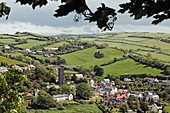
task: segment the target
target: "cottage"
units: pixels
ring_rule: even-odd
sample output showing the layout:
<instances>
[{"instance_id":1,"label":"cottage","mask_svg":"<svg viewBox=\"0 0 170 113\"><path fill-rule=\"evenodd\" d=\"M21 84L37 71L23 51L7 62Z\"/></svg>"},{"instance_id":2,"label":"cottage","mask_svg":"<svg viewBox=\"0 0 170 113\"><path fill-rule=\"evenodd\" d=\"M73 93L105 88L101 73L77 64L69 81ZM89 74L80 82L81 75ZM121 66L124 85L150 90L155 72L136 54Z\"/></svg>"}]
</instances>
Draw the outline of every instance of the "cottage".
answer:
<instances>
[{"instance_id":1,"label":"cottage","mask_svg":"<svg viewBox=\"0 0 170 113\"><path fill-rule=\"evenodd\" d=\"M29 49L24 49L24 51L31 52L33 52Z\"/></svg>"},{"instance_id":2,"label":"cottage","mask_svg":"<svg viewBox=\"0 0 170 113\"><path fill-rule=\"evenodd\" d=\"M53 98L58 101L64 101L69 100L73 100L73 95L71 94L64 94L62 95L53 95Z\"/></svg>"},{"instance_id":3,"label":"cottage","mask_svg":"<svg viewBox=\"0 0 170 113\"><path fill-rule=\"evenodd\" d=\"M23 70L20 66L16 65L13 65L12 68L14 68L18 70L23 71Z\"/></svg>"},{"instance_id":4,"label":"cottage","mask_svg":"<svg viewBox=\"0 0 170 113\"><path fill-rule=\"evenodd\" d=\"M156 78L152 78L146 77L145 79L149 80L149 82L150 84L159 82L160 81Z\"/></svg>"},{"instance_id":5,"label":"cottage","mask_svg":"<svg viewBox=\"0 0 170 113\"><path fill-rule=\"evenodd\" d=\"M162 106L158 106L157 104L149 104L148 106L148 110L154 111L161 110L162 110Z\"/></svg>"},{"instance_id":6,"label":"cottage","mask_svg":"<svg viewBox=\"0 0 170 113\"><path fill-rule=\"evenodd\" d=\"M91 80L88 80L88 85L92 87L93 85L94 87L94 83L95 83L93 79L89 79Z\"/></svg>"},{"instance_id":7,"label":"cottage","mask_svg":"<svg viewBox=\"0 0 170 113\"><path fill-rule=\"evenodd\" d=\"M122 94L124 95L117 95L117 97L105 97L104 99L104 103L109 103L113 105L118 104L124 103L127 102L126 97L126 95Z\"/></svg>"},{"instance_id":8,"label":"cottage","mask_svg":"<svg viewBox=\"0 0 170 113\"><path fill-rule=\"evenodd\" d=\"M31 103L32 99L32 97L33 95L29 93L24 96L24 100L28 102L29 103Z\"/></svg>"},{"instance_id":9,"label":"cottage","mask_svg":"<svg viewBox=\"0 0 170 113\"><path fill-rule=\"evenodd\" d=\"M153 99L154 102L158 102L159 98L159 96L157 95L147 95L146 98L147 101L152 101Z\"/></svg>"},{"instance_id":10,"label":"cottage","mask_svg":"<svg viewBox=\"0 0 170 113\"><path fill-rule=\"evenodd\" d=\"M75 76L79 79L83 77L83 74L75 74ZM73 75L74 74L70 75L73 76Z\"/></svg>"},{"instance_id":11,"label":"cottage","mask_svg":"<svg viewBox=\"0 0 170 113\"><path fill-rule=\"evenodd\" d=\"M131 82L131 79L127 78L124 78L124 82Z\"/></svg>"},{"instance_id":12,"label":"cottage","mask_svg":"<svg viewBox=\"0 0 170 113\"><path fill-rule=\"evenodd\" d=\"M4 49L10 49L10 46L8 45L4 45Z\"/></svg>"},{"instance_id":13,"label":"cottage","mask_svg":"<svg viewBox=\"0 0 170 113\"><path fill-rule=\"evenodd\" d=\"M104 79L104 83L110 83L110 79Z\"/></svg>"},{"instance_id":14,"label":"cottage","mask_svg":"<svg viewBox=\"0 0 170 113\"><path fill-rule=\"evenodd\" d=\"M2 73L7 71L9 70L5 67L0 67L0 73Z\"/></svg>"},{"instance_id":15,"label":"cottage","mask_svg":"<svg viewBox=\"0 0 170 113\"><path fill-rule=\"evenodd\" d=\"M28 68L31 69L35 69L35 66L33 65L29 65Z\"/></svg>"},{"instance_id":16,"label":"cottage","mask_svg":"<svg viewBox=\"0 0 170 113\"><path fill-rule=\"evenodd\" d=\"M167 81L165 82L164 83L165 86L170 86L170 81Z\"/></svg>"}]
</instances>

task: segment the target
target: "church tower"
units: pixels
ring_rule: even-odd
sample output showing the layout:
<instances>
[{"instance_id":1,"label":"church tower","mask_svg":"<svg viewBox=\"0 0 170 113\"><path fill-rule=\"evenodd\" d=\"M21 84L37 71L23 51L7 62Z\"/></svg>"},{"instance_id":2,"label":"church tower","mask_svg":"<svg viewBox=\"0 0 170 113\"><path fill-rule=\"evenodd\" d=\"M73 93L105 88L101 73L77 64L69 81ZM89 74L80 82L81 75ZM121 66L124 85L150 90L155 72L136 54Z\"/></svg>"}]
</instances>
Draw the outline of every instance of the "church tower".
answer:
<instances>
[{"instance_id":1,"label":"church tower","mask_svg":"<svg viewBox=\"0 0 170 113\"><path fill-rule=\"evenodd\" d=\"M59 80L58 79L59 85L64 85L65 83L64 68L64 66L62 64L59 68L58 72Z\"/></svg>"}]
</instances>

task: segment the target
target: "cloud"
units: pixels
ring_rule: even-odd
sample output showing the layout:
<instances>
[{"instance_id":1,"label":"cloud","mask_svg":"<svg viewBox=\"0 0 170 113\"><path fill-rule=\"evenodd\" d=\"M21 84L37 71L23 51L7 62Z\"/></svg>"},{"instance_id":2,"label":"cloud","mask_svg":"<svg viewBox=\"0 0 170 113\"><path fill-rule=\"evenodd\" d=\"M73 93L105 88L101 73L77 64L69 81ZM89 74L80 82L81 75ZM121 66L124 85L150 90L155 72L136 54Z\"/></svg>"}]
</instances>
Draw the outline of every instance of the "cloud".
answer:
<instances>
[{"instance_id":1,"label":"cloud","mask_svg":"<svg viewBox=\"0 0 170 113\"><path fill-rule=\"evenodd\" d=\"M15 21L17 22L12 22L0 23L0 31L1 35L3 33L13 34L18 31L21 32L30 32L42 34L48 35L61 34L65 33L66 34L83 34L100 33L104 33L106 32L101 32L100 28L99 30L95 25L89 25L91 24L79 26L61 27L46 26L36 25L29 22L21 22ZM115 25L115 26L111 32L156 32L165 33L169 33L169 31L170 27L166 26L154 25L147 26L137 25L130 25L125 24L127 25ZM108 30L107 32L109 32Z\"/></svg>"}]
</instances>

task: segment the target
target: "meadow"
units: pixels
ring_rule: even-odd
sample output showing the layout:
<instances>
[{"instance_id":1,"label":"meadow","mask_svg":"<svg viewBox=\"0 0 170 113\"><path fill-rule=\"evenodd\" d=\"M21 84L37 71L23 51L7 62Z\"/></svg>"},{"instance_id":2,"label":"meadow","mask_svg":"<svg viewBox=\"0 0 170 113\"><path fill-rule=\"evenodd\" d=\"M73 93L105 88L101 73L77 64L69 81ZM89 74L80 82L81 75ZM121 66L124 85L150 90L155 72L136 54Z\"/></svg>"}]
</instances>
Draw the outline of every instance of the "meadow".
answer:
<instances>
[{"instance_id":1,"label":"meadow","mask_svg":"<svg viewBox=\"0 0 170 113\"><path fill-rule=\"evenodd\" d=\"M31 111L33 112L30 111L29 113L102 113L97 107L95 104L81 104L79 105L70 105L66 107L64 107L64 110L59 110L56 108L52 108L49 110L43 110Z\"/></svg>"},{"instance_id":2,"label":"meadow","mask_svg":"<svg viewBox=\"0 0 170 113\"><path fill-rule=\"evenodd\" d=\"M45 46L44 48L53 48L61 46L64 44L68 44L69 43L64 41L62 42L56 43L52 45Z\"/></svg>"},{"instance_id":3,"label":"meadow","mask_svg":"<svg viewBox=\"0 0 170 113\"><path fill-rule=\"evenodd\" d=\"M16 47L23 48L23 49L32 48L34 46L40 45L43 44L48 43L48 41L41 41L28 39L27 42L28 43L16 45Z\"/></svg>"},{"instance_id":4,"label":"meadow","mask_svg":"<svg viewBox=\"0 0 170 113\"><path fill-rule=\"evenodd\" d=\"M165 49L170 49L170 44L169 43L161 42L162 41L151 39L153 40L149 40L140 42L141 44L150 46L154 46L158 48Z\"/></svg>"},{"instance_id":5,"label":"meadow","mask_svg":"<svg viewBox=\"0 0 170 113\"><path fill-rule=\"evenodd\" d=\"M137 52L143 55L147 55L150 54L152 58L157 59L163 61L170 61L170 56L157 53L153 52L152 52L138 51L140 52Z\"/></svg>"},{"instance_id":6,"label":"meadow","mask_svg":"<svg viewBox=\"0 0 170 113\"><path fill-rule=\"evenodd\" d=\"M148 50L154 50L152 49L147 47L143 47L135 45L126 44L122 43L110 42L99 41L95 41L95 43L100 44L106 43L107 44L111 47L115 47L127 50L135 50L139 49Z\"/></svg>"},{"instance_id":7,"label":"meadow","mask_svg":"<svg viewBox=\"0 0 170 113\"><path fill-rule=\"evenodd\" d=\"M120 75L133 74L145 74L158 75L162 75L161 73L162 71L158 69L150 67L146 67L148 66L140 64L139 63L132 60L132 59L128 59L126 60L120 61L110 65L104 66L101 67L104 69L104 75L106 76L108 74L116 76Z\"/></svg>"},{"instance_id":8,"label":"meadow","mask_svg":"<svg viewBox=\"0 0 170 113\"><path fill-rule=\"evenodd\" d=\"M0 39L0 43L1 42L5 44L12 44L17 43L17 41L16 43L14 39Z\"/></svg>"},{"instance_id":9,"label":"meadow","mask_svg":"<svg viewBox=\"0 0 170 113\"><path fill-rule=\"evenodd\" d=\"M5 62L9 64L9 65L16 64L27 64L16 60L14 60L1 56L0 57L0 62Z\"/></svg>"},{"instance_id":10,"label":"meadow","mask_svg":"<svg viewBox=\"0 0 170 113\"><path fill-rule=\"evenodd\" d=\"M65 59L67 64L70 65L76 65L78 66L83 65L99 65L105 63L106 63L113 60L115 58L122 58L123 54L122 52L109 48L103 49L96 49L96 47L92 47L81 51L77 51L72 53L63 55L59 55L60 57ZM98 59L97 59L93 56L95 52L97 52L100 51L102 53L104 53L104 58Z\"/></svg>"}]
</instances>

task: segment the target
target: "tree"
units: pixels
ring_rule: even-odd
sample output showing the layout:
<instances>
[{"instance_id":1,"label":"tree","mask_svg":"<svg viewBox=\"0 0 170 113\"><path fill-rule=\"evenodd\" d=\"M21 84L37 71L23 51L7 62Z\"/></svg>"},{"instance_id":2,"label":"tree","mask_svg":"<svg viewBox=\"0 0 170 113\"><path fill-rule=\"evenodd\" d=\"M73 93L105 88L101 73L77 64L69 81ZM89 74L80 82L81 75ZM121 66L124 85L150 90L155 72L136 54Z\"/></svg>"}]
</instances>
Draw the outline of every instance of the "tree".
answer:
<instances>
[{"instance_id":1,"label":"tree","mask_svg":"<svg viewBox=\"0 0 170 113\"><path fill-rule=\"evenodd\" d=\"M98 59L105 57L104 56L104 54L99 51L97 52L95 52L94 57Z\"/></svg>"},{"instance_id":2,"label":"tree","mask_svg":"<svg viewBox=\"0 0 170 113\"><path fill-rule=\"evenodd\" d=\"M104 73L104 71L102 67L98 65L95 65L94 67L94 71L96 76L102 76Z\"/></svg>"},{"instance_id":3,"label":"tree","mask_svg":"<svg viewBox=\"0 0 170 113\"><path fill-rule=\"evenodd\" d=\"M63 92L66 93L70 93L71 91L71 87L70 89L69 85L62 85L60 86Z\"/></svg>"},{"instance_id":4,"label":"tree","mask_svg":"<svg viewBox=\"0 0 170 113\"><path fill-rule=\"evenodd\" d=\"M1 96L0 101L1 99L0 108L0 112L3 113L20 112L27 112L24 110L26 106L24 105L24 101L22 97L19 93L17 89L18 89L18 88L23 86L23 83L26 79L26 77L22 75L22 73L17 70L11 69L13 70L10 70L6 72L2 75L0 75L0 98Z\"/></svg>"},{"instance_id":5,"label":"tree","mask_svg":"<svg viewBox=\"0 0 170 113\"><path fill-rule=\"evenodd\" d=\"M55 104L55 102L52 96L48 93L42 90L40 91L39 91L37 99L36 104L39 108L45 108L46 109L54 106Z\"/></svg>"},{"instance_id":6,"label":"tree","mask_svg":"<svg viewBox=\"0 0 170 113\"><path fill-rule=\"evenodd\" d=\"M122 13L123 15L127 10L131 17L134 17L135 20L140 19L145 16L148 18L151 17L155 19L152 22L152 24L157 24L167 19L170 19L170 9L169 4L170 6L170 1L168 0L130 0L130 1L119 5L121 9L120 8L117 12L115 9L105 6L105 4L103 3L101 3L101 7L98 7L96 11L94 12L91 11L86 2L88 0L50 0L53 1L61 1L62 5L59 6L59 7L55 12L54 16L58 18L58 17L65 16L74 11L76 12L76 14L74 20L76 22L78 22L81 18L82 14L85 18L84 20L86 20L90 22L88 23L95 22L100 29L107 30L112 30L113 27L115 22L117 19L116 15L118 14L116 13ZM35 9L35 7L39 6L41 7L51 1L46 0L16 0L16 2L20 2L22 6L23 5L29 4L30 5ZM0 3L1 10L0 11L0 17L5 16L8 18L8 16L10 12L10 7L6 6L6 4L2 2L3 3Z\"/></svg>"},{"instance_id":7,"label":"tree","mask_svg":"<svg viewBox=\"0 0 170 113\"><path fill-rule=\"evenodd\" d=\"M95 103L97 106L102 112L103 113L112 113L113 111L113 107L114 109L113 105L107 103L103 103L102 99L101 101L97 101L96 99Z\"/></svg>"},{"instance_id":8,"label":"tree","mask_svg":"<svg viewBox=\"0 0 170 113\"><path fill-rule=\"evenodd\" d=\"M93 97L93 89L85 83L80 83L76 85L76 96L82 99L89 99L92 95Z\"/></svg>"}]
</instances>

